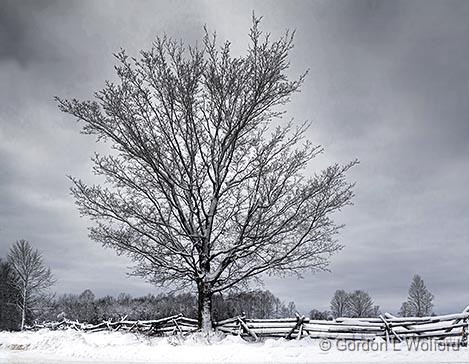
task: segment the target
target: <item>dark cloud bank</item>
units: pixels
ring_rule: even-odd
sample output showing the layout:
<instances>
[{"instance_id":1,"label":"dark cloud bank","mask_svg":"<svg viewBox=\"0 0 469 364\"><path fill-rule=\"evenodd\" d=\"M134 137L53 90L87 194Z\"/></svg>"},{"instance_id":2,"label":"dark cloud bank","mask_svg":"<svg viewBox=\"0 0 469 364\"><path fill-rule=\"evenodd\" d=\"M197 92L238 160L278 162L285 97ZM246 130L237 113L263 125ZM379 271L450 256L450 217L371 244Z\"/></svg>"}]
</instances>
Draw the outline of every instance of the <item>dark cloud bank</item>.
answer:
<instances>
[{"instance_id":1,"label":"dark cloud bank","mask_svg":"<svg viewBox=\"0 0 469 364\"><path fill-rule=\"evenodd\" d=\"M87 238L87 221L79 217L68 190L67 174L88 178L90 171L89 157L96 148L93 140L79 134L79 128L71 119L57 111L52 96L87 98L113 75L113 52L122 47L134 52L149 45L154 36L163 32L193 42L201 36L203 23L218 31L220 38L232 40L235 51L245 47L252 9L264 17L264 28L277 35L286 28L297 28L296 46L292 55L293 74L310 67L311 72L303 90L290 105L289 114L299 120L313 120L310 139L325 146L326 152L311 167L311 171L333 161L346 162L357 157L362 161L349 176L357 182L355 205L342 212L338 220L347 225L340 237L345 249L332 259L331 272L307 276L303 280L266 278L266 287L285 300L294 300L304 312L313 307L324 309L336 288L368 290L385 310L396 311L404 298L412 275L420 272L436 297L436 311L443 312L459 310L469 303L468 279L469 187L469 99L469 3L464 1L361 1L325 2L151 1L0 1L0 255L4 257L10 244L20 238L28 239L44 253L58 280L57 292L78 292L89 287L99 295L124 291L136 294L154 293L154 288L136 279L125 278L128 260L102 248Z\"/></svg>"}]
</instances>

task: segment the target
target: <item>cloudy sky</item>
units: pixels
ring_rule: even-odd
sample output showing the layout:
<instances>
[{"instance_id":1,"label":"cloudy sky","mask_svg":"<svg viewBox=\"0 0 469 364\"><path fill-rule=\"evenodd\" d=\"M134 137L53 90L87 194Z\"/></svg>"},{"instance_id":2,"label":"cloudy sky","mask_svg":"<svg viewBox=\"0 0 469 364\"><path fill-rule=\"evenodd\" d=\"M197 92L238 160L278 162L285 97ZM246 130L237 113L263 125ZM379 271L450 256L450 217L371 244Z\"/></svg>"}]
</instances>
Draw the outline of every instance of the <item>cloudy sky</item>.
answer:
<instances>
[{"instance_id":1,"label":"cloudy sky","mask_svg":"<svg viewBox=\"0 0 469 364\"><path fill-rule=\"evenodd\" d=\"M355 204L337 216L338 222L347 224L339 238L346 248L332 260L331 272L307 276L303 280L268 278L264 286L285 301L294 300L303 312L313 308L326 309L335 289L366 289L384 310L397 311L406 294L413 273L420 273L435 296L436 311L440 313L461 310L469 303L469 61L469 2L465 1L177 1L40 1L0 0L0 256L6 256L10 244L21 238L31 241L43 254L58 280L57 293L80 292L89 287L98 295L126 292L136 294L156 293L155 288L137 279L125 277L131 262L89 240L87 233L88 222L79 216L69 192L70 183L65 176L70 174L85 179L90 175L90 157L97 148L93 138L79 134L79 127L73 119L57 110L52 96L88 98L113 76L113 52L122 47L133 53L148 47L156 35L164 33L192 42L201 38L204 23L222 38L232 40L234 51L242 52L246 45L252 10L264 17L263 28L277 36L288 27L297 29L296 45L292 55L292 75L309 67L310 73L302 91L289 106L289 115L300 121L312 120L311 140L324 146L326 151L311 167L311 172L331 162L346 162L359 157L360 163L350 174L350 180L357 182Z\"/></svg>"}]
</instances>

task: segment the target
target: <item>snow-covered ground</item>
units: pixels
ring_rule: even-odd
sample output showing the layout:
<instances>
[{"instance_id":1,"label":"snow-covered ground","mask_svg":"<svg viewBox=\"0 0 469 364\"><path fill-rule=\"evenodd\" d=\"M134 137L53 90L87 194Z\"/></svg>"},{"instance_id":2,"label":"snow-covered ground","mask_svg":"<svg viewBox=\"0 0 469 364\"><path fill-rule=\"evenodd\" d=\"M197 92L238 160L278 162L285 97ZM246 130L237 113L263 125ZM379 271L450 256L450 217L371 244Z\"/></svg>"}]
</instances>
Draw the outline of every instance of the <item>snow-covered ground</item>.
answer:
<instances>
[{"instance_id":1,"label":"snow-covered ground","mask_svg":"<svg viewBox=\"0 0 469 364\"><path fill-rule=\"evenodd\" d=\"M249 343L238 337L230 336L216 340L209 344L196 337L181 339L176 337L160 338L149 338L142 335L116 332L107 332L85 333L72 330L60 331L41 330L37 332L12 333L0 331L0 363L55 363L72 362L89 363L190 362L293 362L298 363L367 362L408 363L420 362L447 363L469 363L469 349L465 348L438 347L429 342L424 343L417 349L408 349L409 343L388 347L384 341L376 341L368 345L361 342L347 346L344 342L323 341L307 339L289 341L282 339L269 339L259 343Z\"/></svg>"}]
</instances>

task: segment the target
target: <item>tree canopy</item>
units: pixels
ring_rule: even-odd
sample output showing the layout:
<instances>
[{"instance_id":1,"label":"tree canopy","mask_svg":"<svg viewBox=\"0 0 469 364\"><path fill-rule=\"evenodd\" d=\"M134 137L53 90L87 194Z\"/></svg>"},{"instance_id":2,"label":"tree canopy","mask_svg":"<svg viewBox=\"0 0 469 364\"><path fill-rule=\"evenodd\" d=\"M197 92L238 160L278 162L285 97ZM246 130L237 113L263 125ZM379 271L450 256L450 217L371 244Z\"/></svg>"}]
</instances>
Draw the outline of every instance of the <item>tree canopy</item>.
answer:
<instances>
[{"instance_id":1,"label":"tree canopy","mask_svg":"<svg viewBox=\"0 0 469 364\"><path fill-rule=\"evenodd\" d=\"M259 29L260 20L254 17L247 54L233 57L229 41L219 46L215 36L206 33L201 46L187 46L166 36L156 38L150 50L141 51L139 58L130 57L123 50L116 54L118 83L108 82L93 101L57 99L61 110L73 115L83 123L83 133L96 135L98 141L106 141L112 150L108 155L95 154L93 172L105 178L102 184L90 185L73 177L73 193L82 214L92 218L91 238L132 258L136 264L134 272L159 285L181 288L197 287L199 300L199 321L201 326L210 327L211 295L259 279L261 274L296 274L327 269L331 255L342 247L334 238L339 228L331 218L331 214L349 204L353 195L352 185L346 182L345 174L355 162L344 165L335 164L306 178L304 172L309 163L323 149L305 140L308 123L281 122L284 107L303 84L306 73L293 80L289 78L289 53L293 46L293 33L288 31L276 41Z\"/></svg>"}]
</instances>

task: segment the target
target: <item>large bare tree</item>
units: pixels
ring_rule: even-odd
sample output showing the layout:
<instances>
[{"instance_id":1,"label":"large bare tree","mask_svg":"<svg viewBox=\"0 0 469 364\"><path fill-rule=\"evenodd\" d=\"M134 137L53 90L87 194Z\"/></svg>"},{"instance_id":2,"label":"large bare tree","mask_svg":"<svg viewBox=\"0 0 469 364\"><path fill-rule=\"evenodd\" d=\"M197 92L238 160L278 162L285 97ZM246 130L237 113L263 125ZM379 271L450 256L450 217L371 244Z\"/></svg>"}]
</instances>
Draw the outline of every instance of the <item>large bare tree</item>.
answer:
<instances>
[{"instance_id":1,"label":"large bare tree","mask_svg":"<svg viewBox=\"0 0 469 364\"><path fill-rule=\"evenodd\" d=\"M33 310L43 296L46 290L54 284L54 280L50 268L45 266L43 259L39 251L33 248L29 242L25 240L19 240L11 246L8 256L8 261L12 268L13 272L13 283L19 294L16 304L21 312L21 320L20 329L23 330L26 322L27 313Z\"/></svg>"},{"instance_id":2,"label":"large bare tree","mask_svg":"<svg viewBox=\"0 0 469 364\"><path fill-rule=\"evenodd\" d=\"M131 58L123 51L116 53L118 82L107 82L94 101L85 101L57 99L61 110L83 121L83 133L97 136L98 141L107 141L113 150L107 155L94 155L94 173L106 177L103 184L90 186L74 177L72 190L82 214L91 217L95 222L90 234L93 239L131 257L136 263L135 273L161 285L181 288L197 287L199 327L211 329L211 307L212 295L259 278L263 273L286 274L327 269L329 256L341 248L334 236L339 228L331 218L331 213L350 203L353 187L345 181L345 173L354 163L332 166L307 178L303 173L308 164L322 149L304 140L307 124L295 126L293 122L279 122L285 105L302 84L305 74L292 81L288 78L289 52L293 46L293 34L288 32L276 41L259 30L259 19L254 19L247 54L233 57L229 41L218 47L216 37L206 33L200 47L186 46L165 36L156 40L150 50L141 52L139 58Z\"/></svg>"}]
</instances>

